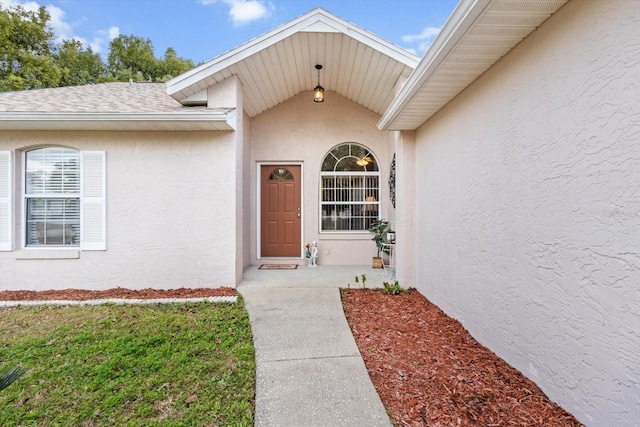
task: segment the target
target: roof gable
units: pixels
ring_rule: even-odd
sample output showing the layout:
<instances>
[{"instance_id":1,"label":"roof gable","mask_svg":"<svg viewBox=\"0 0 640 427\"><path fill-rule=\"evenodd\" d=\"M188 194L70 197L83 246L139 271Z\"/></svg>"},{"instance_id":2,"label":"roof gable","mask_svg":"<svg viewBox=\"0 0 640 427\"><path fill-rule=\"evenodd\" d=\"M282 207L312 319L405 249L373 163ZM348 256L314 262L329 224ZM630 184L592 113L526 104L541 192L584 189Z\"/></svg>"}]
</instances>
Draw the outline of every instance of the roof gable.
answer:
<instances>
[{"instance_id":1,"label":"roof gable","mask_svg":"<svg viewBox=\"0 0 640 427\"><path fill-rule=\"evenodd\" d=\"M245 111L252 117L304 91L311 90L317 83L316 63L323 65L319 80L327 92L333 91L381 115L393 100L396 83L401 76L408 76L418 63L419 57L322 9L318 8L213 59L167 82L167 93L177 100L186 104L200 93L208 88L233 75L237 76L242 84L244 93L243 103Z\"/></svg>"}]
</instances>

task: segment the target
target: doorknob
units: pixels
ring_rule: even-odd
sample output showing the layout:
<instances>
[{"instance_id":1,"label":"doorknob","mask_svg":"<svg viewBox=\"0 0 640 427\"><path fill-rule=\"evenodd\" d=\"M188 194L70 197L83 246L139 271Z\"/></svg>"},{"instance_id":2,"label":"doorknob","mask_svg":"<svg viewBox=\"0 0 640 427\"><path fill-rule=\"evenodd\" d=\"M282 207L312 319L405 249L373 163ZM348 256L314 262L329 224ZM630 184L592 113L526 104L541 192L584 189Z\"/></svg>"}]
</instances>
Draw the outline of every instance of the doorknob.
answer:
<instances>
[{"instance_id":1,"label":"doorknob","mask_svg":"<svg viewBox=\"0 0 640 427\"><path fill-rule=\"evenodd\" d=\"M301 218L301 214L299 212L297 215L298 218Z\"/></svg>"}]
</instances>

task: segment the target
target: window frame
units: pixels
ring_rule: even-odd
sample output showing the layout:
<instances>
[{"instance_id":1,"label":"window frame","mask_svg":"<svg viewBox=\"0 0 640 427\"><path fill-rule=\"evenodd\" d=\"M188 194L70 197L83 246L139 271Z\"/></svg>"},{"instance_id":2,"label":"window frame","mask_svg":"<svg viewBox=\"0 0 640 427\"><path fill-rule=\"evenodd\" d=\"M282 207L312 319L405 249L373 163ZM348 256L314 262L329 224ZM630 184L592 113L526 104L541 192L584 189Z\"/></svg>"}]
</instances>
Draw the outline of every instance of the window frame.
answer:
<instances>
[{"instance_id":1,"label":"window frame","mask_svg":"<svg viewBox=\"0 0 640 427\"><path fill-rule=\"evenodd\" d=\"M0 242L0 250L5 251L19 250L15 258L26 259L37 259L41 256L47 259L77 257L80 251L107 251L107 223L106 198L107 152L102 150L84 150L74 147L51 144L27 147L17 151L16 160L21 165L21 169L15 172L16 181L20 184L10 188L10 192L15 196L13 204L9 201L11 212L15 209L15 215L9 225L13 231L8 237L15 236L19 233L20 237L14 239L15 245L11 242ZM65 148L76 150L79 154L79 170L80 235L79 244L75 245L27 245L27 239L26 166L27 152L43 148ZM12 162L10 157L9 162L10 170Z\"/></svg>"},{"instance_id":2,"label":"window frame","mask_svg":"<svg viewBox=\"0 0 640 427\"><path fill-rule=\"evenodd\" d=\"M22 247L25 249L66 249L77 250L81 248L82 230L82 219L81 215L82 207L82 151L75 148L52 145L33 147L23 151L21 176L22 180L21 198L22 202L21 217L22 228L21 233ZM77 168L78 180L76 192L66 194L62 193L45 193L39 194L27 192L27 158L30 152L47 149L54 149L73 150L77 155ZM33 244L29 243L29 224L28 220L29 208L29 200L44 200L47 202L53 200L71 200L76 201L78 213L77 227L79 236L76 239L75 235L71 244Z\"/></svg>"},{"instance_id":3,"label":"window frame","mask_svg":"<svg viewBox=\"0 0 640 427\"><path fill-rule=\"evenodd\" d=\"M320 234L361 235L368 233L368 227L364 229L350 229L346 230L332 229L324 229L324 220L328 219L323 215L324 207L333 205L334 206L344 205L353 206L366 206L375 206L377 211L376 215L371 217L364 216L349 216L348 218L365 221L365 226L368 217L372 220L379 220L381 217L381 191L382 193L380 164L374 152L364 145L356 142L345 142L335 146L328 150L322 160L319 177L319 190L318 229ZM363 192L362 200L342 200L324 201L325 189L335 189L338 187L325 187L325 177L361 179L363 184L359 187L345 187L342 189L351 192L355 191L359 192ZM356 147L370 157L375 165L377 170L373 171L367 171L365 164L362 171L335 171L341 161L348 158L361 159L353 153L353 147ZM373 189L378 198L374 201L370 201L366 200L367 182L370 178L375 178L377 182L377 186ZM338 158L332 153L337 149L344 146L349 146L348 154ZM328 156L333 156L336 160L333 166L333 170L323 170Z\"/></svg>"}]
</instances>

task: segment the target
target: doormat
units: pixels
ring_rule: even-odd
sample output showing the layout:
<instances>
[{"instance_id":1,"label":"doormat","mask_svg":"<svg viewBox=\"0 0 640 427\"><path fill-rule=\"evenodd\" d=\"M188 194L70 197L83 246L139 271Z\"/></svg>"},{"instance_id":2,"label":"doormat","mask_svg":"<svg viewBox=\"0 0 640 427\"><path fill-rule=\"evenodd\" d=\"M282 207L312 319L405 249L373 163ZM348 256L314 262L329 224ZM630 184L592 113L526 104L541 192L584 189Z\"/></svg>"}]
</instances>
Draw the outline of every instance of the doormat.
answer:
<instances>
[{"instance_id":1,"label":"doormat","mask_svg":"<svg viewBox=\"0 0 640 427\"><path fill-rule=\"evenodd\" d=\"M290 270L297 269L298 265L296 264L262 264L259 268L259 269L272 270Z\"/></svg>"}]
</instances>

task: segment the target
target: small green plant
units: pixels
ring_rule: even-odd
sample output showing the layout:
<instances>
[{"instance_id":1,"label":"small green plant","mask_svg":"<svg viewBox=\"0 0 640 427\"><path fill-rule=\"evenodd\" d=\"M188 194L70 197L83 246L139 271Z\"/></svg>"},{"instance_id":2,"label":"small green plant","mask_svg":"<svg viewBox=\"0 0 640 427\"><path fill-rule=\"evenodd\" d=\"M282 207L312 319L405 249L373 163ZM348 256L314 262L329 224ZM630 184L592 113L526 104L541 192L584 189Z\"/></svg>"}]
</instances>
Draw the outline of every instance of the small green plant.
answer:
<instances>
[{"instance_id":1,"label":"small green plant","mask_svg":"<svg viewBox=\"0 0 640 427\"><path fill-rule=\"evenodd\" d=\"M362 289L365 289L366 287L366 274L362 274L360 278L357 276L355 276L355 283L357 284L361 283Z\"/></svg>"},{"instance_id":2,"label":"small green plant","mask_svg":"<svg viewBox=\"0 0 640 427\"><path fill-rule=\"evenodd\" d=\"M397 295L401 293L407 294L411 292L409 290L404 288L399 284L398 280L395 280L392 286L389 282L383 282L383 293L393 295Z\"/></svg>"},{"instance_id":3,"label":"small green plant","mask_svg":"<svg viewBox=\"0 0 640 427\"><path fill-rule=\"evenodd\" d=\"M375 243L377 247L377 257L381 257L380 256L381 251L387 253L388 253L388 250L382 249L382 245L387 242L386 235L391 229L389 221L383 219L377 220L372 223L371 224L368 230L371 233L375 235L372 239Z\"/></svg>"}]
</instances>

